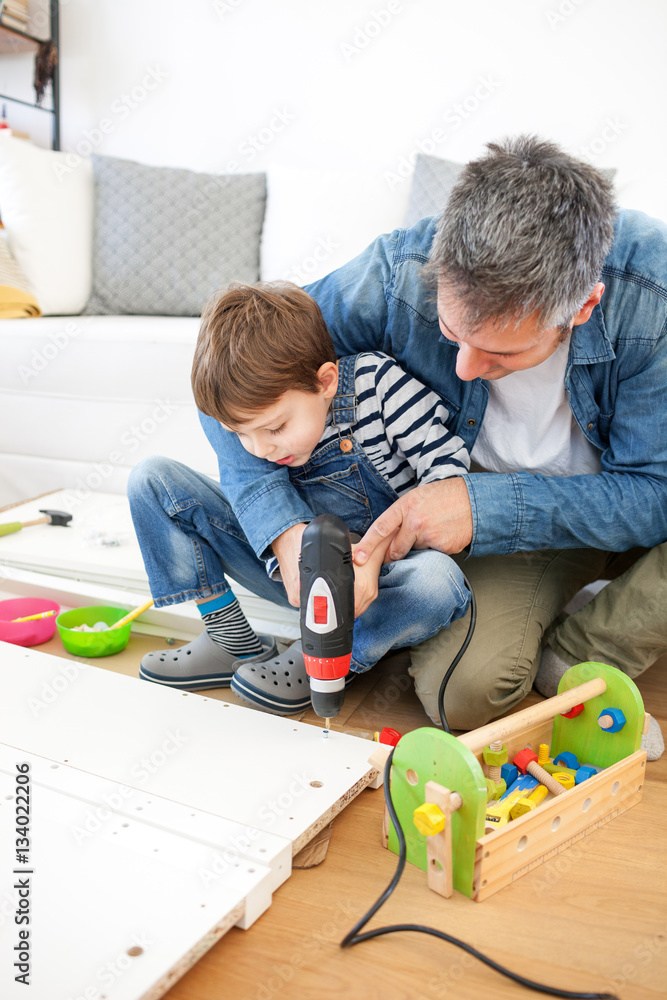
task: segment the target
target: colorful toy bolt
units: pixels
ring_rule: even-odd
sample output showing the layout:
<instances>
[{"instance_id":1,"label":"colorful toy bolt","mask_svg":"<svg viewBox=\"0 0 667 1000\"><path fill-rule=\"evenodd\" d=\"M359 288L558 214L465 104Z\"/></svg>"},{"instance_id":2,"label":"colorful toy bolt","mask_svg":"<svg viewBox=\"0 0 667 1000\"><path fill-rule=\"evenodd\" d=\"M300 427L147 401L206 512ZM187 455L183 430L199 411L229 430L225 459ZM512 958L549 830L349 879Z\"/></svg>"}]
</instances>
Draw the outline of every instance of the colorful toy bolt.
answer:
<instances>
[{"instance_id":1,"label":"colorful toy bolt","mask_svg":"<svg viewBox=\"0 0 667 1000\"><path fill-rule=\"evenodd\" d=\"M502 778L497 781L493 781L492 779L487 777L485 779L487 790L487 801L498 800L504 795L507 789L506 782Z\"/></svg>"},{"instance_id":2,"label":"colorful toy bolt","mask_svg":"<svg viewBox=\"0 0 667 1000\"><path fill-rule=\"evenodd\" d=\"M606 708L600 714L597 721L600 728L607 732L612 733L620 731L626 725L626 719L624 714L621 709L615 708Z\"/></svg>"},{"instance_id":3,"label":"colorful toy bolt","mask_svg":"<svg viewBox=\"0 0 667 1000\"><path fill-rule=\"evenodd\" d=\"M501 778L501 768L508 760L508 753L507 746L498 740L485 747L483 751L483 759L487 767L487 776L496 782Z\"/></svg>"},{"instance_id":4,"label":"colorful toy bolt","mask_svg":"<svg viewBox=\"0 0 667 1000\"><path fill-rule=\"evenodd\" d=\"M446 818L444 814L437 804L433 803L424 803L414 810L413 817L414 824L420 833L424 836L432 836L440 832L445 828Z\"/></svg>"},{"instance_id":5,"label":"colorful toy bolt","mask_svg":"<svg viewBox=\"0 0 667 1000\"><path fill-rule=\"evenodd\" d=\"M568 751L563 751L555 757L553 761L554 765L560 765L566 768L575 770L576 771L579 766L578 760L575 754Z\"/></svg>"},{"instance_id":6,"label":"colorful toy bolt","mask_svg":"<svg viewBox=\"0 0 667 1000\"><path fill-rule=\"evenodd\" d=\"M575 784L579 784L591 777L592 777L597 773L597 769L595 767L587 765L583 765L577 769L575 776Z\"/></svg>"},{"instance_id":7,"label":"colorful toy bolt","mask_svg":"<svg viewBox=\"0 0 667 1000\"><path fill-rule=\"evenodd\" d=\"M526 747L517 754L513 760L513 762L523 774L529 773L555 795L561 795L565 790L549 773L537 764L537 755L530 748Z\"/></svg>"},{"instance_id":8,"label":"colorful toy bolt","mask_svg":"<svg viewBox=\"0 0 667 1000\"><path fill-rule=\"evenodd\" d=\"M501 777L505 782L508 789L514 784L518 777L518 770L515 765L508 763L501 765Z\"/></svg>"},{"instance_id":9,"label":"colorful toy bolt","mask_svg":"<svg viewBox=\"0 0 667 1000\"><path fill-rule=\"evenodd\" d=\"M401 734L397 731L395 729L384 727L381 732L374 734L374 740L382 744L390 745L395 747L401 738Z\"/></svg>"},{"instance_id":10,"label":"colorful toy bolt","mask_svg":"<svg viewBox=\"0 0 667 1000\"><path fill-rule=\"evenodd\" d=\"M446 824L446 818L445 814L436 803L424 802L413 811L413 821L419 832L424 836L431 837L443 831ZM462 799L459 793L452 792L449 800L451 813L457 811L462 806Z\"/></svg>"},{"instance_id":11,"label":"colorful toy bolt","mask_svg":"<svg viewBox=\"0 0 667 1000\"><path fill-rule=\"evenodd\" d=\"M584 711L584 703L575 706L567 712L561 713L562 717L570 719L576 718L580 714Z\"/></svg>"},{"instance_id":12,"label":"colorful toy bolt","mask_svg":"<svg viewBox=\"0 0 667 1000\"><path fill-rule=\"evenodd\" d=\"M575 786L575 776L567 772L557 771L552 773L553 779L559 783L566 790Z\"/></svg>"}]
</instances>

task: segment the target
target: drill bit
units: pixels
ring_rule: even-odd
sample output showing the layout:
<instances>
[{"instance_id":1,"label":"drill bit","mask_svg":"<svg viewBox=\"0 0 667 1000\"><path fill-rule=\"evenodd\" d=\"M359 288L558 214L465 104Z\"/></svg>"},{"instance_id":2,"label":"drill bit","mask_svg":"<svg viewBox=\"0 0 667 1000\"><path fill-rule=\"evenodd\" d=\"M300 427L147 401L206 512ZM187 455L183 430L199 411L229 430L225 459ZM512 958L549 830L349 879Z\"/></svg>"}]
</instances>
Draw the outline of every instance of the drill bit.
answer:
<instances>
[{"instance_id":1,"label":"drill bit","mask_svg":"<svg viewBox=\"0 0 667 1000\"><path fill-rule=\"evenodd\" d=\"M331 719L329 718L325 718L325 727L327 730L330 729Z\"/></svg>"}]
</instances>

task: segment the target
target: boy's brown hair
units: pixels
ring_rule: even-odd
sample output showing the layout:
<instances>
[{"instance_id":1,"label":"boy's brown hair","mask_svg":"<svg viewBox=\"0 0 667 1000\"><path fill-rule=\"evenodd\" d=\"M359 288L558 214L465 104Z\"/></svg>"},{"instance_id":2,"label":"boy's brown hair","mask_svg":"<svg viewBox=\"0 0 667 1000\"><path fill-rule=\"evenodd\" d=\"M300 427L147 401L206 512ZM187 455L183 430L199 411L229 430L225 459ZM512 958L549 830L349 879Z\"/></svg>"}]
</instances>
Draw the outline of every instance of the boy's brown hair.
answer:
<instances>
[{"instance_id":1,"label":"boy's brown hair","mask_svg":"<svg viewBox=\"0 0 667 1000\"><path fill-rule=\"evenodd\" d=\"M195 401L200 411L231 427L237 424L241 414L271 406L289 389L315 393L321 388L316 373L323 363L337 361L332 341L318 305L304 290L289 282L260 282L255 285L235 284L226 292L211 299L204 310L193 362L191 381Z\"/></svg>"}]
</instances>

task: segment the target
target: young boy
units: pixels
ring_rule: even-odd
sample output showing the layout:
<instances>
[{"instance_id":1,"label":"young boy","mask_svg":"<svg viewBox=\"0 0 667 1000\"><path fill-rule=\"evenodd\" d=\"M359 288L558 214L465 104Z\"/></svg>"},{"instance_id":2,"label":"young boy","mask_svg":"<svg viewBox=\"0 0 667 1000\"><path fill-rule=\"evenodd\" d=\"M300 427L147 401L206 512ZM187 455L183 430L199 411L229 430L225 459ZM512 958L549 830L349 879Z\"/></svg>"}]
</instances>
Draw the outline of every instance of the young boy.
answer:
<instances>
[{"instance_id":1,"label":"young boy","mask_svg":"<svg viewBox=\"0 0 667 1000\"><path fill-rule=\"evenodd\" d=\"M212 301L204 313L192 370L193 393L199 409L237 434L246 451L267 460L266 490L283 469L313 515L330 511L344 520L353 536L362 536L374 520L403 493L418 484L467 473L470 459L461 440L446 429L447 412L440 397L403 371L391 357L374 352L338 359L318 306L302 289L288 283L261 284L238 286ZM192 644L145 655L139 673L143 679L187 689L227 686L252 706L285 715L300 711L309 705L309 686L299 641L279 657L272 636L255 636L228 584L228 575L257 594L285 606L289 603L271 547L256 555L224 494L224 469L221 489L210 479L170 460L152 458L134 468L128 488L133 517L156 607L195 599L206 629ZM351 672L365 672L390 650L421 643L466 613L470 598L460 570L449 556L433 550L412 551L403 560L382 565L390 540L362 567L355 567L355 618Z\"/></svg>"}]
</instances>

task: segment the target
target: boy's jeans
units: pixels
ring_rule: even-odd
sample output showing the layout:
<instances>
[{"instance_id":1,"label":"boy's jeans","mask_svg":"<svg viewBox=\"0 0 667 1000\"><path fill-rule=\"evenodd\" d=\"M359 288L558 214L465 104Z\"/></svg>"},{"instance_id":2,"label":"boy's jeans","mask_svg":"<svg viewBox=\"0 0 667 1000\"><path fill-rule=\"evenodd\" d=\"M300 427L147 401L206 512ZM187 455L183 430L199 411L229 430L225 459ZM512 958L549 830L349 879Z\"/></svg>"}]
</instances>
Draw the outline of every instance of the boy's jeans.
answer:
<instances>
[{"instance_id":1,"label":"boy's jeans","mask_svg":"<svg viewBox=\"0 0 667 1000\"><path fill-rule=\"evenodd\" d=\"M289 606L284 585L268 576L265 562L256 556L219 486L212 479L172 460L154 457L139 464L131 473L127 495L156 607L222 594L229 590L228 576L254 593L283 606ZM466 613L470 599L461 571L450 557L434 550L413 551L404 559L381 568L378 597L355 623L352 668L359 673L370 669L388 650L420 644ZM294 484L315 514L328 512L338 514L352 531L362 535L375 518L397 498L355 442L352 452L343 453L337 440L316 449L307 465L289 471Z\"/></svg>"}]
</instances>

